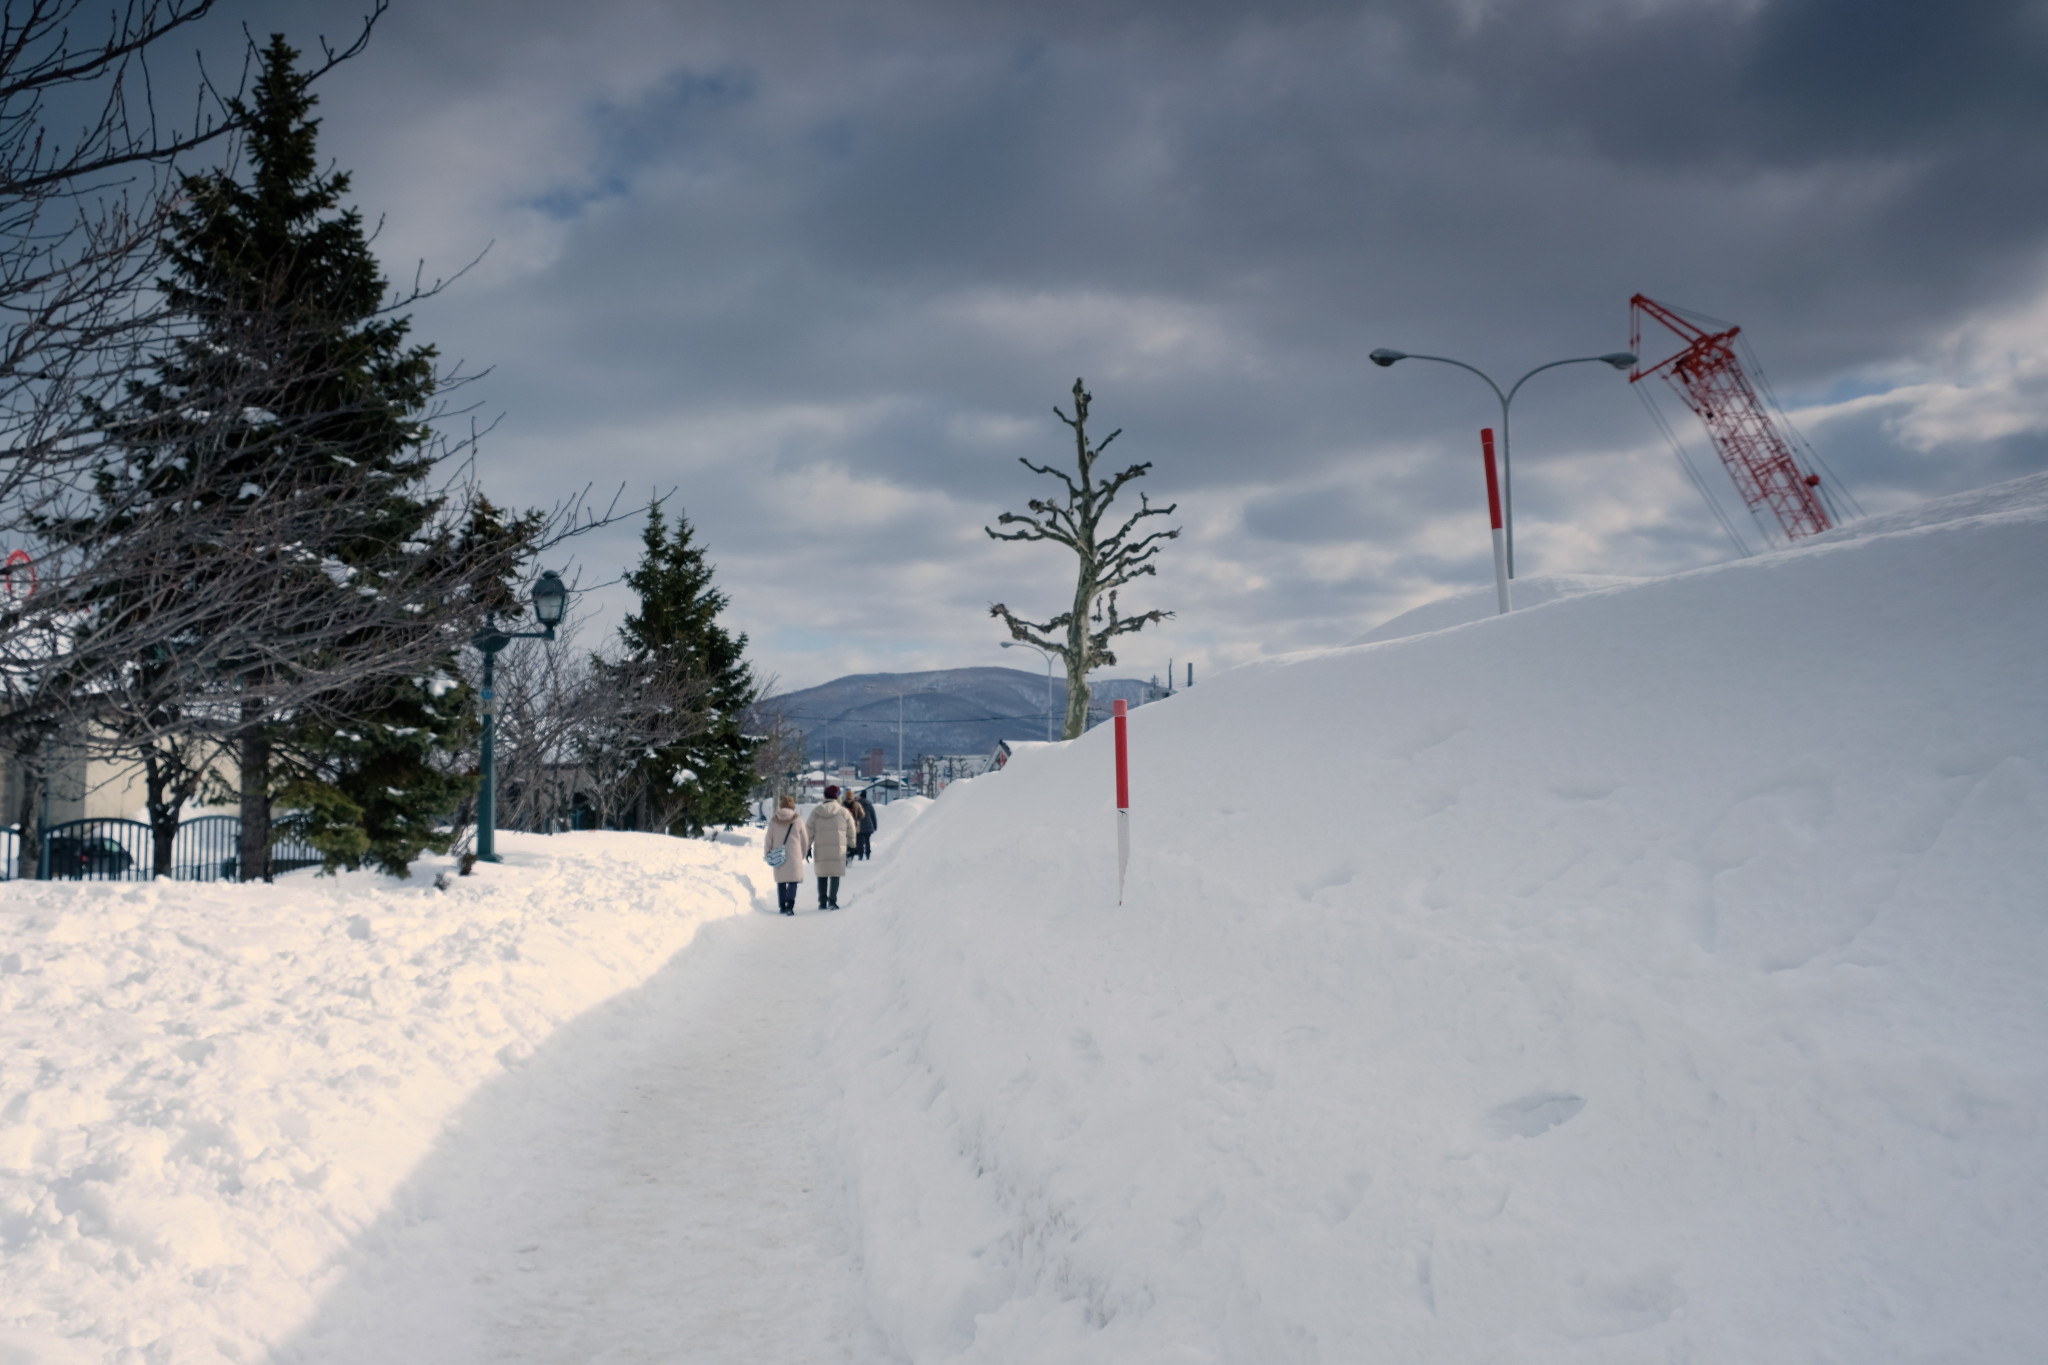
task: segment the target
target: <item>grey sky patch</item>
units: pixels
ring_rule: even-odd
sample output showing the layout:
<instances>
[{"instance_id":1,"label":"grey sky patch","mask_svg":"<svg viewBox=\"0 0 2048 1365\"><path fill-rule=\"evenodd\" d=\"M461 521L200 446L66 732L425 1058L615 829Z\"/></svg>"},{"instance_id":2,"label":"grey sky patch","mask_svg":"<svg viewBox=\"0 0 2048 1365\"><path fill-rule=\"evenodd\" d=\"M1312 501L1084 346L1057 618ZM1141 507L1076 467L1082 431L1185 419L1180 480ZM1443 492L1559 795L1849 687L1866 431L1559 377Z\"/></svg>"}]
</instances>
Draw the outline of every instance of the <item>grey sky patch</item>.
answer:
<instances>
[{"instance_id":1,"label":"grey sky patch","mask_svg":"<svg viewBox=\"0 0 2048 1365\"><path fill-rule=\"evenodd\" d=\"M1155 462L1143 486L1186 524L1141 595L1179 615L1125 652L1219 663L1350 637L1433 594L1485 584L1490 571L1476 433L1499 416L1483 385L1443 366L1370 366L1374 346L1459 356L1507 381L1536 363L1622 347L1634 291L1737 321L1817 448L1872 507L2048 466L2048 86L2041 5L1995 0L1945 7L1886 0L1575 0L1554 4L1123 3L583 3L398 0L368 52L323 90L323 145L348 168L398 276L423 254L445 270L495 240L483 267L417 313L420 336L494 372L471 393L505 418L484 449L484 475L508 501L545 501L585 481L677 490L766 666L799 686L844 672L1004 662L984 613L990 599L1057 611L1065 570L1053 552L987 544L979 527L1039 489L1016 459L1064 460L1070 438L1050 410L1085 375L1117 458ZM1517 548L1533 572L1653 574L1734 553L1621 376L1589 365L1539 376L1514 407ZM246 10L299 40L348 29L355 6L300 0ZM592 580L615 576L637 545L626 530L579 550ZM1676 429L1729 507L1726 479L1696 422L1678 411ZM620 606L615 590L583 605L608 622Z\"/></svg>"}]
</instances>

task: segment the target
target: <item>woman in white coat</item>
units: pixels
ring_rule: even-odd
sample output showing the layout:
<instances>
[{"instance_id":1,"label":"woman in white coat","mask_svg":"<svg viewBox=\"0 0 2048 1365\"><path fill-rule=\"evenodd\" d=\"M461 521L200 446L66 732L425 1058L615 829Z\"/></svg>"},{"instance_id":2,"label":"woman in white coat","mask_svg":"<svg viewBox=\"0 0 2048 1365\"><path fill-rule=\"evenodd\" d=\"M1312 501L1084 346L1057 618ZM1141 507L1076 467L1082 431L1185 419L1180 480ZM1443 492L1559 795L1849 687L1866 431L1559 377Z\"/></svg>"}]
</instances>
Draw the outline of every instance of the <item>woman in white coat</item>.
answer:
<instances>
[{"instance_id":1,"label":"woman in white coat","mask_svg":"<svg viewBox=\"0 0 2048 1365\"><path fill-rule=\"evenodd\" d=\"M799 821L794 797L786 795L781 798L764 836L764 858L772 858L778 848L784 855L781 861L773 866L781 915L793 915L798 888L805 875L804 867L811 850L811 838L805 825Z\"/></svg>"},{"instance_id":2,"label":"woman in white coat","mask_svg":"<svg viewBox=\"0 0 2048 1365\"><path fill-rule=\"evenodd\" d=\"M847 853L857 838L854 819L838 800L839 789L835 784L824 788L824 800L812 811L808 821L818 881L819 910L836 910L839 881L846 871Z\"/></svg>"}]
</instances>

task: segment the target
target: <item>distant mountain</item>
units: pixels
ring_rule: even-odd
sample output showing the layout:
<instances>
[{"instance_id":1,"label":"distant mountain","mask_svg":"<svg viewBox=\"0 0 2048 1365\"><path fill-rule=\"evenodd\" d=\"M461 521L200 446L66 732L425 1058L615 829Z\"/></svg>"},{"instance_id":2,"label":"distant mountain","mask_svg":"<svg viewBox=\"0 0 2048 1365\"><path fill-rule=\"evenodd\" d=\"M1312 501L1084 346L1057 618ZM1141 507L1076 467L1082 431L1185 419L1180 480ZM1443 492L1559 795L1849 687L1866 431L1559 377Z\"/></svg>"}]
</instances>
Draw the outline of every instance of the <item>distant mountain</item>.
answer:
<instances>
[{"instance_id":1,"label":"distant mountain","mask_svg":"<svg viewBox=\"0 0 2048 1365\"><path fill-rule=\"evenodd\" d=\"M960 755L990 753L1001 740L1043 740L1047 733L1046 709L1050 698L1054 736L1065 718L1065 681L1055 673L1050 689L1044 674L1000 667L973 667L920 673L851 675L802 691L779 695L766 705L805 733L807 753L814 759L856 761L871 749L882 748L889 767L897 766L900 734L902 760L913 765L920 754ZM1111 703L1120 697L1136 706L1156 694L1148 683L1117 678L1095 682L1090 687L1090 724L1109 713Z\"/></svg>"}]
</instances>

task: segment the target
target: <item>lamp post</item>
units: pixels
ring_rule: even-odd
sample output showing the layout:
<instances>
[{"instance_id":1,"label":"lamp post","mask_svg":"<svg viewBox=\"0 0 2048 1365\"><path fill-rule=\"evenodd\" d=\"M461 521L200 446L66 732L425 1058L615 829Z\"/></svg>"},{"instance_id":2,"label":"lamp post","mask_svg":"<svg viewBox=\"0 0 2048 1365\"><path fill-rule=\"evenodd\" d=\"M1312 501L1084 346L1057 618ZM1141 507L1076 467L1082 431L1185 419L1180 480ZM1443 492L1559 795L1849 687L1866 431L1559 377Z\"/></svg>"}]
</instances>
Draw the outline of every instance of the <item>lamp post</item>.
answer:
<instances>
[{"instance_id":1,"label":"lamp post","mask_svg":"<svg viewBox=\"0 0 2048 1365\"><path fill-rule=\"evenodd\" d=\"M1000 647L1007 648L1020 646L1033 649L1044 657L1046 664L1047 695L1046 702L1046 737L1048 742L1053 740L1052 717L1052 683L1051 670L1054 656L1047 650L1027 642L1012 640L1000 641Z\"/></svg>"},{"instance_id":2,"label":"lamp post","mask_svg":"<svg viewBox=\"0 0 2048 1365\"><path fill-rule=\"evenodd\" d=\"M481 700L482 728L478 815L477 856L480 861L501 862L495 851L495 783L494 738L498 705L494 690L494 663L496 654L516 639L555 639L555 629L564 618L568 591L559 574L551 570L543 572L530 590L536 620L544 627L538 632L508 632L497 627L494 613L487 614L485 627L474 634L469 642L484 655Z\"/></svg>"},{"instance_id":3,"label":"lamp post","mask_svg":"<svg viewBox=\"0 0 2048 1365\"><path fill-rule=\"evenodd\" d=\"M1505 530L1507 577L1514 577L1511 462L1509 440L1509 411L1512 400L1524 383L1538 373L1561 366L1580 363L1604 363L1618 370L1626 370L1635 365L1637 358L1633 353L1618 352L1595 356L1569 358L1540 365L1526 373L1505 392L1484 372L1465 362L1445 357L1413 354L1385 348L1371 351L1368 359L1384 369L1403 359L1421 359L1452 365L1475 374L1485 382L1499 400L1501 409L1501 466L1505 511Z\"/></svg>"}]
</instances>

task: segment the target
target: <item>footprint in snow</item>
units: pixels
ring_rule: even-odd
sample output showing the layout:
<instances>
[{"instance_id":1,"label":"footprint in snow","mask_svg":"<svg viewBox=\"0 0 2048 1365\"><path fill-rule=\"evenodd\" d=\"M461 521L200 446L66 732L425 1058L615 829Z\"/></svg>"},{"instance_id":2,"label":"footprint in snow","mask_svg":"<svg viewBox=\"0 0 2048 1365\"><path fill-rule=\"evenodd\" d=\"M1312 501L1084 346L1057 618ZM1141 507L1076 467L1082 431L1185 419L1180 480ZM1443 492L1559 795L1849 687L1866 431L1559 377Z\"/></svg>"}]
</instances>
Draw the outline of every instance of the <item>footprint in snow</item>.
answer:
<instances>
[{"instance_id":1,"label":"footprint in snow","mask_svg":"<svg viewBox=\"0 0 2048 1365\"><path fill-rule=\"evenodd\" d=\"M1488 1113L1489 1125L1497 1136L1534 1138L1572 1119L1585 1107L1586 1101L1575 1095L1551 1093L1538 1093L1497 1106Z\"/></svg>"}]
</instances>

